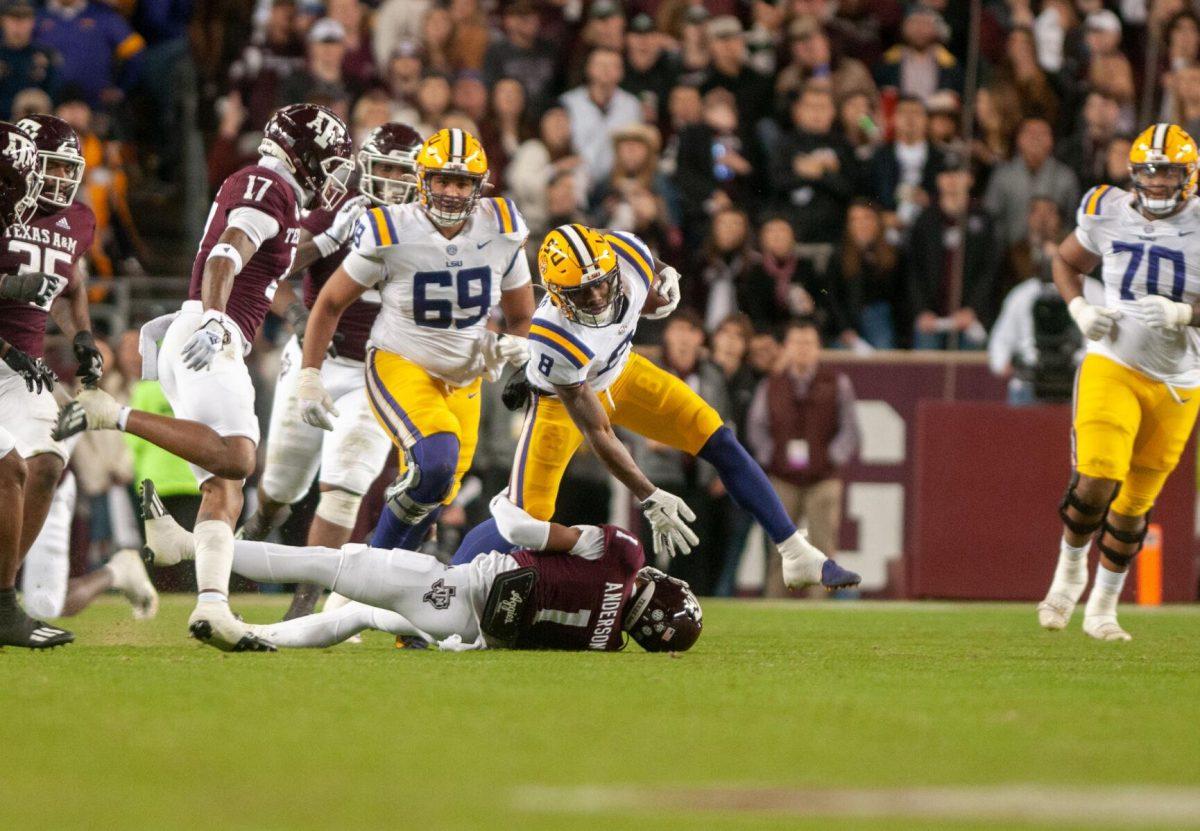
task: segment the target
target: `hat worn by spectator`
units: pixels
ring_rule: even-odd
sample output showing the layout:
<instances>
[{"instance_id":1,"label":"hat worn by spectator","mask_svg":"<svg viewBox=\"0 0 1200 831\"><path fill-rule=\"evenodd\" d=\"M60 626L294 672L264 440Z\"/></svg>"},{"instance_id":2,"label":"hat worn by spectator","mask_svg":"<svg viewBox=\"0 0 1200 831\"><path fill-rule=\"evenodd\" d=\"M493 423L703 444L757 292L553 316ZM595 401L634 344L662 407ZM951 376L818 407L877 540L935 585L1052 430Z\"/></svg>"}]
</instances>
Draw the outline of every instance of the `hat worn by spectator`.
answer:
<instances>
[{"instance_id":1,"label":"hat worn by spectator","mask_svg":"<svg viewBox=\"0 0 1200 831\"><path fill-rule=\"evenodd\" d=\"M643 34L649 33L655 31L655 25L653 20L648 14L640 13L633 18L630 24L630 31L634 33Z\"/></svg>"},{"instance_id":2,"label":"hat worn by spectator","mask_svg":"<svg viewBox=\"0 0 1200 831\"><path fill-rule=\"evenodd\" d=\"M929 18L935 25L939 41L943 43L948 42L950 35L950 29L941 13L936 9L922 4L918 4L910 9L905 16L905 21L917 17L923 16Z\"/></svg>"},{"instance_id":3,"label":"hat worn by spectator","mask_svg":"<svg viewBox=\"0 0 1200 831\"><path fill-rule=\"evenodd\" d=\"M609 0L599 0L592 5L589 14L589 20L603 20L618 16L623 16L623 12L618 4Z\"/></svg>"},{"instance_id":4,"label":"hat worn by spectator","mask_svg":"<svg viewBox=\"0 0 1200 831\"><path fill-rule=\"evenodd\" d=\"M1085 20L1084 25L1086 29L1101 31L1118 34L1122 33L1122 27L1120 19L1115 13L1107 9L1101 10L1088 14Z\"/></svg>"},{"instance_id":5,"label":"hat worn by spectator","mask_svg":"<svg viewBox=\"0 0 1200 831\"><path fill-rule=\"evenodd\" d=\"M6 0L0 7L0 15L6 16L19 17L34 16L35 10L31 0Z\"/></svg>"},{"instance_id":6,"label":"hat worn by spectator","mask_svg":"<svg viewBox=\"0 0 1200 831\"><path fill-rule=\"evenodd\" d=\"M809 15L804 15L797 18L790 23L788 30L788 37L794 40L800 40L805 39L821 31L821 26L819 21L815 16Z\"/></svg>"},{"instance_id":7,"label":"hat worn by spectator","mask_svg":"<svg viewBox=\"0 0 1200 831\"><path fill-rule=\"evenodd\" d=\"M657 153L662 145L659 130L650 124L632 124L614 131L612 135L613 146L625 141L636 141L644 144L650 149L651 153Z\"/></svg>"},{"instance_id":8,"label":"hat worn by spectator","mask_svg":"<svg viewBox=\"0 0 1200 831\"><path fill-rule=\"evenodd\" d=\"M706 30L709 37L713 39L721 39L733 37L741 37L744 33L740 22L733 15L722 15L712 19L707 23Z\"/></svg>"},{"instance_id":9,"label":"hat worn by spectator","mask_svg":"<svg viewBox=\"0 0 1200 831\"><path fill-rule=\"evenodd\" d=\"M346 38L346 32L342 24L331 18L322 18L315 23L310 30L308 38L309 43L343 43Z\"/></svg>"}]
</instances>

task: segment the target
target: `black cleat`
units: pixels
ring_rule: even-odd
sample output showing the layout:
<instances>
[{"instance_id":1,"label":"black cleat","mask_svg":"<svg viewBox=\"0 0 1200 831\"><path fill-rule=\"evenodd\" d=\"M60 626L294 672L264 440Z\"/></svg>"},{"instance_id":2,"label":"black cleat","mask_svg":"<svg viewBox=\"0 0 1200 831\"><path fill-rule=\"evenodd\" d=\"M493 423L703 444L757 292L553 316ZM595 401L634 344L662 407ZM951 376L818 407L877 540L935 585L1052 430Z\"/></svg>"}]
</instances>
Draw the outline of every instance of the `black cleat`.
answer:
<instances>
[{"instance_id":1,"label":"black cleat","mask_svg":"<svg viewBox=\"0 0 1200 831\"><path fill-rule=\"evenodd\" d=\"M141 519L146 520L157 519L166 516L167 512L157 492L152 480L144 479L141 484L142 491L140 505Z\"/></svg>"},{"instance_id":2,"label":"black cleat","mask_svg":"<svg viewBox=\"0 0 1200 831\"><path fill-rule=\"evenodd\" d=\"M11 613L8 619L0 621L0 646L12 646L37 650L48 649L68 644L74 641L74 636L71 632L30 617L19 607Z\"/></svg>"}]
</instances>

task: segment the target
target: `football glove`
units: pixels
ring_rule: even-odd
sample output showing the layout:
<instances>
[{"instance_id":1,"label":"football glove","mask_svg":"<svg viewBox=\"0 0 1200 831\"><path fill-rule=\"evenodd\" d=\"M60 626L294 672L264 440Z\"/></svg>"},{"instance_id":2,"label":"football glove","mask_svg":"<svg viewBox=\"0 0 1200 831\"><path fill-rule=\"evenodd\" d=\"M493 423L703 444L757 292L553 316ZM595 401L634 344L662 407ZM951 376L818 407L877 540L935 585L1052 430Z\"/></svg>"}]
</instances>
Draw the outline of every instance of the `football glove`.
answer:
<instances>
[{"instance_id":1,"label":"football glove","mask_svg":"<svg viewBox=\"0 0 1200 831\"><path fill-rule=\"evenodd\" d=\"M307 424L329 431L333 430L333 423L329 417L339 415L331 397L322 384L319 368L307 367L300 370L297 389L297 396L302 419Z\"/></svg>"},{"instance_id":2,"label":"football glove","mask_svg":"<svg viewBox=\"0 0 1200 831\"><path fill-rule=\"evenodd\" d=\"M528 340L522 337L504 334L497 334L491 337L485 338L481 343L481 352L485 367L490 380L495 381L499 379L505 367L510 364L516 366L522 365L528 361Z\"/></svg>"},{"instance_id":3,"label":"football glove","mask_svg":"<svg viewBox=\"0 0 1200 831\"><path fill-rule=\"evenodd\" d=\"M224 313L213 309L205 312L200 326L191 336L184 346L182 353L183 363L186 368L196 371L206 369L211 365L217 354L230 339L230 335L226 325L228 318Z\"/></svg>"},{"instance_id":4,"label":"football glove","mask_svg":"<svg viewBox=\"0 0 1200 831\"><path fill-rule=\"evenodd\" d=\"M79 331L73 339L73 349L78 365L75 377L79 379L84 387L96 387L103 375L104 363L102 354L96 345L93 335L90 331Z\"/></svg>"},{"instance_id":5,"label":"football glove","mask_svg":"<svg viewBox=\"0 0 1200 831\"><path fill-rule=\"evenodd\" d=\"M1081 296L1073 299L1068 305L1068 309L1077 326L1085 337L1090 340L1098 340L1109 334L1115 323L1121 316L1121 311L1091 305Z\"/></svg>"},{"instance_id":6,"label":"football glove","mask_svg":"<svg viewBox=\"0 0 1200 831\"><path fill-rule=\"evenodd\" d=\"M527 363L519 366L515 372L510 376L503 389L501 398L504 405L509 411L516 411L523 410L530 401L532 391L526 375Z\"/></svg>"},{"instance_id":7,"label":"football glove","mask_svg":"<svg viewBox=\"0 0 1200 831\"><path fill-rule=\"evenodd\" d=\"M347 200L337 212L329 228L314 238L317 247L322 256L328 256L346 243L349 239L357 221L367 209L370 203L366 196L361 195Z\"/></svg>"},{"instance_id":8,"label":"football glove","mask_svg":"<svg viewBox=\"0 0 1200 831\"><path fill-rule=\"evenodd\" d=\"M33 303L45 307L66 284L67 280L56 275L38 272L0 276L0 299Z\"/></svg>"},{"instance_id":9,"label":"football glove","mask_svg":"<svg viewBox=\"0 0 1200 831\"><path fill-rule=\"evenodd\" d=\"M682 499L659 488L641 502L641 507L653 530L653 544L656 554L673 557L678 553L688 554L694 545L698 544L698 537L686 523L695 520L695 514Z\"/></svg>"},{"instance_id":10,"label":"football glove","mask_svg":"<svg viewBox=\"0 0 1200 831\"><path fill-rule=\"evenodd\" d=\"M21 377L25 381L28 391L39 394L44 390L48 391L53 389L54 383L58 380L54 373L41 358L34 359L26 353L10 344L5 344L1 357L6 365Z\"/></svg>"},{"instance_id":11,"label":"football glove","mask_svg":"<svg viewBox=\"0 0 1200 831\"><path fill-rule=\"evenodd\" d=\"M1143 313L1143 321L1149 326L1155 328L1177 330L1189 325L1192 321L1193 313L1192 307L1188 303L1176 302L1160 295L1148 295L1138 299L1136 303Z\"/></svg>"},{"instance_id":12,"label":"football glove","mask_svg":"<svg viewBox=\"0 0 1200 831\"><path fill-rule=\"evenodd\" d=\"M677 270L669 265L657 274L656 289L660 297L664 298L667 302L651 313L644 315L645 319L654 320L665 318L671 314L678 306L681 298L680 287L680 276Z\"/></svg>"}]
</instances>

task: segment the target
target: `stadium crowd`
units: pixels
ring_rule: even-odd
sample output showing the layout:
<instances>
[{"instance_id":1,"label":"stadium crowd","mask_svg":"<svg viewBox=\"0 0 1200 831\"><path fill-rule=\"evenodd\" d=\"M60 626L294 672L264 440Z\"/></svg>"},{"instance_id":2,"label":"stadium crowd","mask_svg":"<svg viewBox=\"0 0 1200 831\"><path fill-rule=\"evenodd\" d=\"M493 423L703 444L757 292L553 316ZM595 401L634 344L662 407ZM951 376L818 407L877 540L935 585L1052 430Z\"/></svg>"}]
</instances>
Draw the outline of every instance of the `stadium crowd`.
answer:
<instances>
[{"instance_id":1,"label":"stadium crowd","mask_svg":"<svg viewBox=\"0 0 1200 831\"><path fill-rule=\"evenodd\" d=\"M825 347L857 350L983 348L1010 291L1027 281L1048 281L1053 247L1071 228L1081 194L1098 183L1126 184L1129 145L1143 112L1200 130L1200 18L1189 0L983 0L977 69L971 62L970 2L878 0L500 0L258 0L257 4L197 0L4 0L0 5L0 119L52 110L80 132L89 162L84 196L100 220L90 270L115 279L138 269L145 247L126 196L130 188L180 188L182 113L197 100L210 189L255 155L264 122L276 107L300 100L326 104L349 123L356 139L388 120L408 122L423 135L454 125L479 136L488 154L493 192L513 198L530 226L530 253L547 230L570 221L634 232L683 275L681 313L639 333L663 365L697 387L747 439L752 401L766 378L797 363L784 329L798 319L815 321ZM191 497L197 491L184 470L134 439L129 457L106 435L85 437L74 463L83 493L91 496L91 540L104 550L115 535L112 490L152 474L165 496ZM733 524L725 533L701 533L722 551L697 551L704 574L687 574L702 592L732 592L733 545L748 525L701 464L643 440L638 461L705 507L696 513ZM515 431L493 388L475 473L485 497L444 518L451 527L477 519L511 459ZM110 331L107 385L151 410L156 393L139 378L136 334ZM608 484L601 468L584 457L571 470L580 487L563 490L578 512L594 510ZM267 407L277 353L256 349L260 407ZM264 337L282 341L286 327L279 321ZM969 89L975 89L971 121L962 112Z\"/></svg>"}]
</instances>

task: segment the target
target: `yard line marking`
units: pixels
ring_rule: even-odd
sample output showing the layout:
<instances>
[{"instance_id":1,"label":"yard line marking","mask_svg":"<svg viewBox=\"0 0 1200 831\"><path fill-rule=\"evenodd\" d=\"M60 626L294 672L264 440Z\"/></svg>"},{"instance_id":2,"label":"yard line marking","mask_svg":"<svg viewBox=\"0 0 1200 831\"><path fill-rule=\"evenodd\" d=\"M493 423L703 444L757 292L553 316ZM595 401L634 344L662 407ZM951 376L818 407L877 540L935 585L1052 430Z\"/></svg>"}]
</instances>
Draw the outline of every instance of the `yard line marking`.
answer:
<instances>
[{"instance_id":1,"label":"yard line marking","mask_svg":"<svg viewBox=\"0 0 1200 831\"><path fill-rule=\"evenodd\" d=\"M1096 823L1133 828L1168 825L1175 828L1200 828L1200 788L1136 786L1114 788L1062 787L1033 784L870 789L697 787L663 788L594 785L573 787L524 785L513 792L513 804L516 809L538 813L583 813L644 812L648 806L684 813L741 813L855 819L978 820L1006 822L1069 823Z\"/></svg>"}]
</instances>

